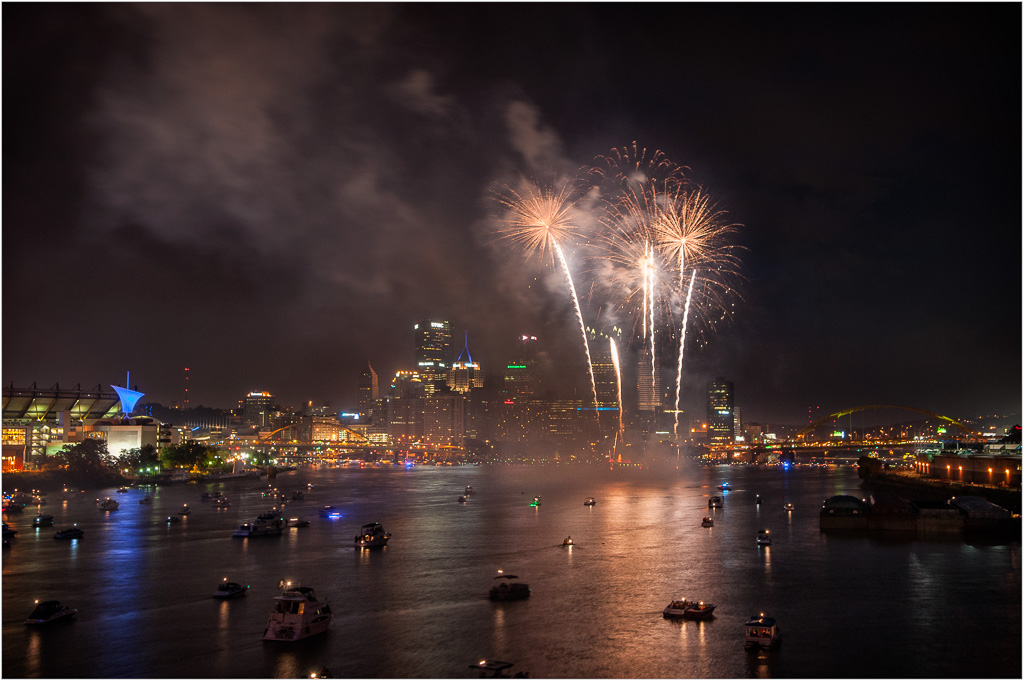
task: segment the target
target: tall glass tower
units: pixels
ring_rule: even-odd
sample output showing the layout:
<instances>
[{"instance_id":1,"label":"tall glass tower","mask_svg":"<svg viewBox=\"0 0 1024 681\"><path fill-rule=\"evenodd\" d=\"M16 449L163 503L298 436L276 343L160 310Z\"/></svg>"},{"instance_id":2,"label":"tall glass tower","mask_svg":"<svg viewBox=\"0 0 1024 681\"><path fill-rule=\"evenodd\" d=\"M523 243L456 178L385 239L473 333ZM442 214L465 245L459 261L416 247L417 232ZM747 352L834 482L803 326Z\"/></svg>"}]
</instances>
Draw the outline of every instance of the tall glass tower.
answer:
<instances>
[{"instance_id":1,"label":"tall glass tower","mask_svg":"<svg viewBox=\"0 0 1024 681\"><path fill-rule=\"evenodd\" d=\"M414 325L415 345L415 358L419 375L424 384L425 394L429 395L441 390L447 380L451 366L451 338L450 325L448 321L425 319Z\"/></svg>"},{"instance_id":2,"label":"tall glass tower","mask_svg":"<svg viewBox=\"0 0 1024 681\"><path fill-rule=\"evenodd\" d=\"M734 387L732 382L720 377L716 378L708 384L707 396L708 439L711 444L725 445L733 443L735 436Z\"/></svg>"}]
</instances>

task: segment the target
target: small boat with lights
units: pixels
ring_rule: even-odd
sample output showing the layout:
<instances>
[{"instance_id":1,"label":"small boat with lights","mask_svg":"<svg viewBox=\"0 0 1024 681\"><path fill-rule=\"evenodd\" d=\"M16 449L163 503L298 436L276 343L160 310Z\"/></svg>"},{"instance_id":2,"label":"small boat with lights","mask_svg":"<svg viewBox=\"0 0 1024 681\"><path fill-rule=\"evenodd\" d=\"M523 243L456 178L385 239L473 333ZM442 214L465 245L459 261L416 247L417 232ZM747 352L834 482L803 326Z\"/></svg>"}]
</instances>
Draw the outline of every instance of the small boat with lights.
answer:
<instances>
[{"instance_id":1,"label":"small boat with lights","mask_svg":"<svg viewBox=\"0 0 1024 681\"><path fill-rule=\"evenodd\" d=\"M702 519L701 526L706 528L714 526L714 522L713 517L707 516Z\"/></svg>"},{"instance_id":2,"label":"small boat with lights","mask_svg":"<svg viewBox=\"0 0 1024 681\"><path fill-rule=\"evenodd\" d=\"M324 506L320 512L321 517L336 519L342 517L341 510L333 506Z\"/></svg>"},{"instance_id":3,"label":"small boat with lights","mask_svg":"<svg viewBox=\"0 0 1024 681\"><path fill-rule=\"evenodd\" d=\"M247 591L250 587L248 585L244 585L234 582L228 582L226 576L212 595L212 597L221 599L232 598L240 596L244 596Z\"/></svg>"},{"instance_id":4,"label":"small boat with lights","mask_svg":"<svg viewBox=\"0 0 1024 681\"><path fill-rule=\"evenodd\" d=\"M271 612L263 637L264 640L275 641L295 641L326 632L333 618L333 614L326 599L319 599L312 588L299 586L290 588L274 599L274 608Z\"/></svg>"},{"instance_id":5,"label":"small boat with lights","mask_svg":"<svg viewBox=\"0 0 1024 681\"><path fill-rule=\"evenodd\" d=\"M12 529L5 521L2 525L2 534L3 538L13 538L17 534L17 530Z\"/></svg>"},{"instance_id":6,"label":"small boat with lights","mask_svg":"<svg viewBox=\"0 0 1024 681\"><path fill-rule=\"evenodd\" d=\"M78 539L84 537L84 532L76 526L75 526L61 530L55 533L55 539L61 540L68 539Z\"/></svg>"},{"instance_id":7,"label":"small boat with lights","mask_svg":"<svg viewBox=\"0 0 1024 681\"><path fill-rule=\"evenodd\" d=\"M369 523L362 526L361 533L354 538L355 546L362 548L377 548L385 546L391 537L391 534L385 531L380 523Z\"/></svg>"},{"instance_id":8,"label":"small boat with lights","mask_svg":"<svg viewBox=\"0 0 1024 681\"><path fill-rule=\"evenodd\" d=\"M585 501L583 503L584 506L592 506L596 505L596 499L593 497L587 497Z\"/></svg>"},{"instance_id":9,"label":"small boat with lights","mask_svg":"<svg viewBox=\"0 0 1024 681\"><path fill-rule=\"evenodd\" d=\"M34 518L32 522L32 526L37 528L40 527L49 527L54 525L54 518L52 515L44 514L39 514Z\"/></svg>"},{"instance_id":10,"label":"small boat with lights","mask_svg":"<svg viewBox=\"0 0 1024 681\"><path fill-rule=\"evenodd\" d=\"M770 648L781 644L781 637L776 620L772 617L767 617L763 612L752 616L745 623L745 648Z\"/></svg>"},{"instance_id":11,"label":"small boat with lights","mask_svg":"<svg viewBox=\"0 0 1024 681\"><path fill-rule=\"evenodd\" d=\"M475 491L471 485L467 485L465 489L464 494L466 497L471 496L475 494Z\"/></svg>"},{"instance_id":12,"label":"small boat with lights","mask_svg":"<svg viewBox=\"0 0 1024 681\"><path fill-rule=\"evenodd\" d=\"M216 509L225 509L230 507L231 505L229 501L226 497L219 497L212 501L211 506Z\"/></svg>"},{"instance_id":13,"label":"small boat with lights","mask_svg":"<svg viewBox=\"0 0 1024 681\"><path fill-rule=\"evenodd\" d=\"M310 522L302 518L297 517L295 518L290 518L287 522L287 527L294 528L300 528L309 526Z\"/></svg>"},{"instance_id":14,"label":"small boat with lights","mask_svg":"<svg viewBox=\"0 0 1024 681\"><path fill-rule=\"evenodd\" d=\"M66 606L55 600L51 600L42 602L36 601L36 606L25 621L25 624L32 625L41 625L51 623L51 622L73 618L77 613L77 609Z\"/></svg>"},{"instance_id":15,"label":"small boat with lights","mask_svg":"<svg viewBox=\"0 0 1024 681\"><path fill-rule=\"evenodd\" d=\"M511 667L515 664L499 660L493 660L482 659L476 663L468 665L469 668L480 672L480 678L506 678L503 672Z\"/></svg>"},{"instance_id":16,"label":"small boat with lights","mask_svg":"<svg viewBox=\"0 0 1024 681\"><path fill-rule=\"evenodd\" d=\"M142 505L148 505L152 504L152 498L147 494L146 496L141 499L140 499L138 503Z\"/></svg>"},{"instance_id":17,"label":"small boat with lights","mask_svg":"<svg viewBox=\"0 0 1024 681\"><path fill-rule=\"evenodd\" d=\"M97 508L102 511L114 511L118 510L119 506L119 502L108 497L99 503Z\"/></svg>"},{"instance_id":18,"label":"small boat with lights","mask_svg":"<svg viewBox=\"0 0 1024 681\"><path fill-rule=\"evenodd\" d=\"M758 531L757 535L756 542L758 546L768 546L772 544L770 530L763 529Z\"/></svg>"},{"instance_id":19,"label":"small boat with lights","mask_svg":"<svg viewBox=\"0 0 1024 681\"><path fill-rule=\"evenodd\" d=\"M467 501L467 497L465 496L459 496L457 500L457 503L466 503Z\"/></svg>"},{"instance_id":20,"label":"small boat with lights","mask_svg":"<svg viewBox=\"0 0 1024 681\"><path fill-rule=\"evenodd\" d=\"M499 582L491 588L489 592L489 596L490 600L506 601L527 599L530 595L531 591L528 585L524 583L516 581L519 578L515 575L499 574L495 579Z\"/></svg>"},{"instance_id":21,"label":"small boat with lights","mask_svg":"<svg viewBox=\"0 0 1024 681\"><path fill-rule=\"evenodd\" d=\"M727 482L718 485L718 489L724 491L728 491L732 489L731 483Z\"/></svg>"},{"instance_id":22,"label":"small boat with lights","mask_svg":"<svg viewBox=\"0 0 1024 681\"><path fill-rule=\"evenodd\" d=\"M538 494L537 496L535 496L530 504L531 507L536 507L541 505L541 498Z\"/></svg>"},{"instance_id":23,"label":"small boat with lights","mask_svg":"<svg viewBox=\"0 0 1024 681\"><path fill-rule=\"evenodd\" d=\"M182 508L178 513L178 515L186 516L191 514L191 510L188 505L189 504L184 504Z\"/></svg>"},{"instance_id":24,"label":"small boat with lights","mask_svg":"<svg viewBox=\"0 0 1024 681\"><path fill-rule=\"evenodd\" d=\"M784 510L788 512L792 512L795 508L794 504L790 502L788 502L783 506Z\"/></svg>"},{"instance_id":25,"label":"small boat with lights","mask_svg":"<svg viewBox=\"0 0 1024 681\"><path fill-rule=\"evenodd\" d=\"M722 497L718 496L713 496L709 498L708 504L708 508L722 508L724 504Z\"/></svg>"},{"instance_id":26,"label":"small boat with lights","mask_svg":"<svg viewBox=\"0 0 1024 681\"><path fill-rule=\"evenodd\" d=\"M663 617L667 618L678 617L689 619L706 619L712 615L716 605L712 603L706 603L702 601L693 601L685 599L678 599L670 602L663 610Z\"/></svg>"},{"instance_id":27,"label":"small boat with lights","mask_svg":"<svg viewBox=\"0 0 1024 681\"><path fill-rule=\"evenodd\" d=\"M568 536L563 540L562 545L564 547L570 547L574 545L574 542L570 535Z\"/></svg>"},{"instance_id":28,"label":"small boat with lights","mask_svg":"<svg viewBox=\"0 0 1024 681\"><path fill-rule=\"evenodd\" d=\"M232 532L232 536L246 538L259 536L278 535L282 533L285 528L285 523L283 519L276 517L272 520L266 520L261 517L251 522L240 524L237 529Z\"/></svg>"}]
</instances>

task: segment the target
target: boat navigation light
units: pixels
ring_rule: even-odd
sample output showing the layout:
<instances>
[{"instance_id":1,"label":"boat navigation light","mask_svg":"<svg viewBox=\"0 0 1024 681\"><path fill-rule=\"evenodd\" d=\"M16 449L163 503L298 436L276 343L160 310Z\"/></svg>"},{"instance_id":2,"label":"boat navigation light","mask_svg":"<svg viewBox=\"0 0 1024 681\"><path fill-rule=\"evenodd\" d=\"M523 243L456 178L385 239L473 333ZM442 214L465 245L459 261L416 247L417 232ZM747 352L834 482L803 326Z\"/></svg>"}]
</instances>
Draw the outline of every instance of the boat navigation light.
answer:
<instances>
[{"instance_id":1,"label":"boat navigation light","mask_svg":"<svg viewBox=\"0 0 1024 681\"><path fill-rule=\"evenodd\" d=\"M39 603L38 599L35 599L34 602L34 604L38 604Z\"/></svg>"}]
</instances>

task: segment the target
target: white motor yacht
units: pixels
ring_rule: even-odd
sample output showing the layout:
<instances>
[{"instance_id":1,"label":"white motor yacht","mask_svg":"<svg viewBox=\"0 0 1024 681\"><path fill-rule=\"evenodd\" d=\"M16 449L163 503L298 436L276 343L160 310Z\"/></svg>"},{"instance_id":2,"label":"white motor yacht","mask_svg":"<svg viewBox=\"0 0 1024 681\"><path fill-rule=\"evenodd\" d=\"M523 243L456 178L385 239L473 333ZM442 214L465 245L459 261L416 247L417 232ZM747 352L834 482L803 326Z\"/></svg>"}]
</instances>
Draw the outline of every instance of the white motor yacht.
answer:
<instances>
[{"instance_id":1,"label":"white motor yacht","mask_svg":"<svg viewBox=\"0 0 1024 681\"><path fill-rule=\"evenodd\" d=\"M319 600L311 587L293 587L274 598L274 608L271 613L263 636L263 640L280 641L294 641L326 632L333 617L330 607L326 600Z\"/></svg>"}]
</instances>

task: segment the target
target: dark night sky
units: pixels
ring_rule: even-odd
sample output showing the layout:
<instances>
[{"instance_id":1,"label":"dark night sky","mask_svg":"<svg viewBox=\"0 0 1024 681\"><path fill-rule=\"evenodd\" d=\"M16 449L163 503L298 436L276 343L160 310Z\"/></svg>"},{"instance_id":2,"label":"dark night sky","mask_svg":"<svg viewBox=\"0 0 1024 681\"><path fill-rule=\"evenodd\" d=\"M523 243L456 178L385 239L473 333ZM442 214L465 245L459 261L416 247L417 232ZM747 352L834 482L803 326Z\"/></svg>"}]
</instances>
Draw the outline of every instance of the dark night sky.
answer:
<instances>
[{"instance_id":1,"label":"dark night sky","mask_svg":"<svg viewBox=\"0 0 1024 681\"><path fill-rule=\"evenodd\" d=\"M811 404L834 410L861 404L904 404L958 417L1021 411L1021 4L384 4L3 4L3 382L17 386L122 384L127 369L148 402L181 400L184 366L190 366L192 403L228 408L252 388L270 390L285 404L330 401L337 409L354 407L358 373L368 359L383 378L412 365L412 323L425 316L448 318L486 370L500 366L519 332L534 332L567 371L581 373L578 341L563 289L527 286L539 267L492 239L493 188L516 177L578 168L634 141L683 165L741 228L743 282L733 318L687 352L689 403L716 374L733 379L745 421L802 422Z\"/></svg>"}]
</instances>

